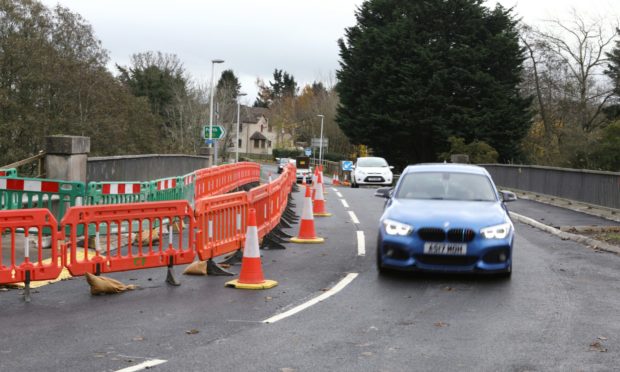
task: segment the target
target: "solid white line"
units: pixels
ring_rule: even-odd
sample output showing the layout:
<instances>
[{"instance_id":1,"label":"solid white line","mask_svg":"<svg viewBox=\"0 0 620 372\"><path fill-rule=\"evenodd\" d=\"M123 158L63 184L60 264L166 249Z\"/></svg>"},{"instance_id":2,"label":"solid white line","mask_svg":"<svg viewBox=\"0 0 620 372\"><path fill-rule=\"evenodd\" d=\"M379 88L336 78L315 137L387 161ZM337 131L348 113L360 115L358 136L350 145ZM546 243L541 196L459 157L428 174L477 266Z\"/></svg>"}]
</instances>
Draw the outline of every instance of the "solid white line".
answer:
<instances>
[{"instance_id":1,"label":"solid white line","mask_svg":"<svg viewBox=\"0 0 620 372\"><path fill-rule=\"evenodd\" d=\"M339 198L343 198L343 196L340 192L336 192L336 194Z\"/></svg>"},{"instance_id":2,"label":"solid white line","mask_svg":"<svg viewBox=\"0 0 620 372\"><path fill-rule=\"evenodd\" d=\"M365 241L364 232L362 231L357 231L357 240L358 252L358 256L365 256Z\"/></svg>"},{"instance_id":3,"label":"solid white line","mask_svg":"<svg viewBox=\"0 0 620 372\"><path fill-rule=\"evenodd\" d=\"M360 222L353 211L350 211L348 212L351 218L352 222L356 224L360 224Z\"/></svg>"},{"instance_id":4,"label":"solid white line","mask_svg":"<svg viewBox=\"0 0 620 372\"><path fill-rule=\"evenodd\" d=\"M307 302L278 315L274 316L263 321L263 323L274 323L285 318L289 317L322 301L334 295L339 292L343 289L355 279L358 275L358 273L349 273L337 284L333 287L327 291L313 299Z\"/></svg>"},{"instance_id":5,"label":"solid white line","mask_svg":"<svg viewBox=\"0 0 620 372\"><path fill-rule=\"evenodd\" d=\"M133 372L138 371L156 366L157 365L162 364L167 362L167 360L153 359L154 360L149 360L134 366L129 367L119 370L115 371L118 372Z\"/></svg>"},{"instance_id":6,"label":"solid white line","mask_svg":"<svg viewBox=\"0 0 620 372\"><path fill-rule=\"evenodd\" d=\"M345 208L349 208L349 206L346 200L344 199L340 199L341 202Z\"/></svg>"}]
</instances>

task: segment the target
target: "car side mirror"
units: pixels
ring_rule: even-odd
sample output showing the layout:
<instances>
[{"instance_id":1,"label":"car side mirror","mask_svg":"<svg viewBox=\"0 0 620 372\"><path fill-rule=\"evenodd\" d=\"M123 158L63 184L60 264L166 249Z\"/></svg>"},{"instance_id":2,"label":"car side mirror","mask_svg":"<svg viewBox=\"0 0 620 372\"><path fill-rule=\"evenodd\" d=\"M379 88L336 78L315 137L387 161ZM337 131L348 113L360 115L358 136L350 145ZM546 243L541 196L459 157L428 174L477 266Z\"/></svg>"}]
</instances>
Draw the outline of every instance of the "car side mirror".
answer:
<instances>
[{"instance_id":1,"label":"car side mirror","mask_svg":"<svg viewBox=\"0 0 620 372\"><path fill-rule=\"evenodd\" d=\"M383 188L378 188L375 192L374 196L380 197L388 199L391 198L393 188L391 187L381 187Z\"/></svg>"},{"instance_id":2,"label":"car side mirror","mask_svg":"<svg viewBox=\"0 0 620 372\"><path fill-rule=\"evenodd\" d=\"M505 190L501 190L500 193L504 202L510 202L518 200L516 194L510 191Z\"/></svg>"}]
</instances>

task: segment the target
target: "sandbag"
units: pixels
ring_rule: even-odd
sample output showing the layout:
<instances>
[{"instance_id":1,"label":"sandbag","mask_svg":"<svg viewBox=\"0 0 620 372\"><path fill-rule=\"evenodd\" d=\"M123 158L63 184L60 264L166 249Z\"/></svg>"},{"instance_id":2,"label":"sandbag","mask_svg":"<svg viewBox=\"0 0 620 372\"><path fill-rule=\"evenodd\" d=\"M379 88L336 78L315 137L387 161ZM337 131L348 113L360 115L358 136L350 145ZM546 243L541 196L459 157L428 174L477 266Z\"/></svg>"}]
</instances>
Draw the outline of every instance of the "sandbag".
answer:
<instances>
[{"instance_id":1,"label":"sandbag","mask_svg":"<svg viewBox=\"0 0 620 372\"><path fill-rule=\"evenodd\" d=\"M184 270L183 275L207 275L207 262L205 261L196 261L191 264Z\"/></svg>"},{"instance_id":2,"label":"sandbag","mask_svg":"<svg viewBox=\"0 0 620 372\"><path fill-rule=\"evenodd\" d=\"M110 278L98 276L89 273L85 273L87 281L90 286L92 295L108 294L121 293L126 291L135 289L137 287L134 285L126 285L117 280Z\"/></svg>"}]
</instances>

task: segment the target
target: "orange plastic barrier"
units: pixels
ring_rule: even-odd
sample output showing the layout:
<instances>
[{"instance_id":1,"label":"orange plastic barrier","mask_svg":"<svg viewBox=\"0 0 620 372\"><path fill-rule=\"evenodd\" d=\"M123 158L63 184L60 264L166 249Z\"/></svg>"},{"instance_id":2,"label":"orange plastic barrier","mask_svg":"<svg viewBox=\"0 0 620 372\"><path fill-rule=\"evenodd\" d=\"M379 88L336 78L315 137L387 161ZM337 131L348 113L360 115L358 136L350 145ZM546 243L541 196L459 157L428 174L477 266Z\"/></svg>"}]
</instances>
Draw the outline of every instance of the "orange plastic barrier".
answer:
<instances>
[{"instance_id":1,"label":"orange plastic barrier","mask_svg":"<svg viewBox=\"0 0 620 372\"><path fill-rule=\"evenodd\" d=\"M194 260L195 252L193 232L195 224L192 209L186 200L170 201L77 207L70 208L61 223L64 231L68 231L68 239L67 248L70 254L66 266L73 275L83 275L87 272L95 273L124 271L190 263ZM94 244L95 255L88 258L87 251ZM89 239L88 231L95 229L94 242ZM84 253L78 255L77 248L80 244L84 246Z\"/></svg>"},{"instance_id":2,"label":"orange plastic barrier","mask_svg":"<svg viewBox=\"0 0 620 372\"><path fill-rule=\"evenodd\" d=\"M238 249L242 246L245 239L246 225L248 205L248 198L246 192L239 192L230 194L211 197L200 199L196 201L196 219L197 223L196 242L196 250L201 260L206 260L232 252Z\"/></svg>"},{"instance_id":3,"label":"orange plastic barrier","mask_svg":"<svg viewBox=\"0 0 620 372\"><path fill-rule=\"evenodd\" d=\"M257 163L243 162L242 163L228 164L216 167L200 169L195 172L196 176L195 187L195 195L196 199L222 194L233 190L243 185L254 182L258 182L260 178L260 165Z\"/></svg>"},{"instance_id":4,"label":"orange plastic barrier","mask_svg":"<svg viewBox=\"0 0 620 372\"><path fill-rule=\"evenodd\" d=\"M255 163L237 163L195 171L195 210L184 200L101 205L75 206L68 209L60 225L48 209L28 209L0 211L0 231L3 235L0 244L0 285L31 280L52 280L59 276L64 266L74 275L124 271L191 263L197 254L203 260L227 254L243 247L246 236L248 208L256 209L258 235L262 238L276 226L285 210L290 192L296 181L295 166L288 165L279 177L269 183L245 192L219 195L260 179L260 166ZM51 249L43 251L42 247L45 239L50 239ZM8 252L10 257L9 262L3 262L2 254ZM31 251L36 250L36 260L30 261Z\"/></svg>"},{"instance_id":5,"label":"orange plastic barrier","mask_svg":"<svg viewBox=\"0 0 620 372\"><path fill-rule=\"evenodd\" d=\"M59 276L63 267L62 257L60 255L58 224L54 217L48 209L35 208L28 209L4 211L0 212L0 231L2 235L0 242L0 284L5 284L38 280L52 280ZM3 262L3 254L10 249L10 262ZM45 258L43 246L49 244L50 248L45 250ZM30 256L34 256L32 261ZM46 232L44 237L44 228Z\"/></svg>"}]
</instances>

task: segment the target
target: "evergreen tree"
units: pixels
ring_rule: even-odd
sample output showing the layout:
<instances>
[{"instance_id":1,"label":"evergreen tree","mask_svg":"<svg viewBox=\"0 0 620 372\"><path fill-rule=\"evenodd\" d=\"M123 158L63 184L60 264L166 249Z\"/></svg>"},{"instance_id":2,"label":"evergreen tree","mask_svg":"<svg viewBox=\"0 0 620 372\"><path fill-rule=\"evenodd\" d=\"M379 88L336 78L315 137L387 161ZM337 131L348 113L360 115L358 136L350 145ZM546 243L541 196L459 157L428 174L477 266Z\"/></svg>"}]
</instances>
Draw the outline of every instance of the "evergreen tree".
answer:
<instances>
[{"instance_id":1,"label":"evergreen tree","mask_svg":"<svg viewBox=\"0 0 620 372\"><path fill-rule=\"evenodd\" d=\"M613 87L614 87L613 92L617 102L620 101L620 39L615 42L616 46L611 53L606 53L609 62L608 67L605 73L608 77L612 79ZM616 103L609 106L605 108L605 112L608 118L612 120L620 118L620 104ZM620 29L616 29L617 34L620 36Z\"/></svg>"},{"instance_id":2,"label":"evergreen tree","mask_svg":"<svg viewBox=\"0 0 620 372\"><path fill-rule=\"evenodd\" d=\"M338 124L353 143L369 145L379 155L387 157L391 163L402 164L437 160L437 155L449 149L448 137L455 136L463 138L466 142L483 141L495 148L503 161L517 158L520 154L520 142L529 128L531 117L529 110L530 99L519 97L518 89L524 56L518 41L517 23L510 12L499 5L493 10L485 8L482 0L436 0L422 1L400 0L370 0L363 3L356 13L357 25L346 29L346 41L340 38L339 43L341 57L337 88L341 101L337 115Z\"/></svg>"}]
</instances>

